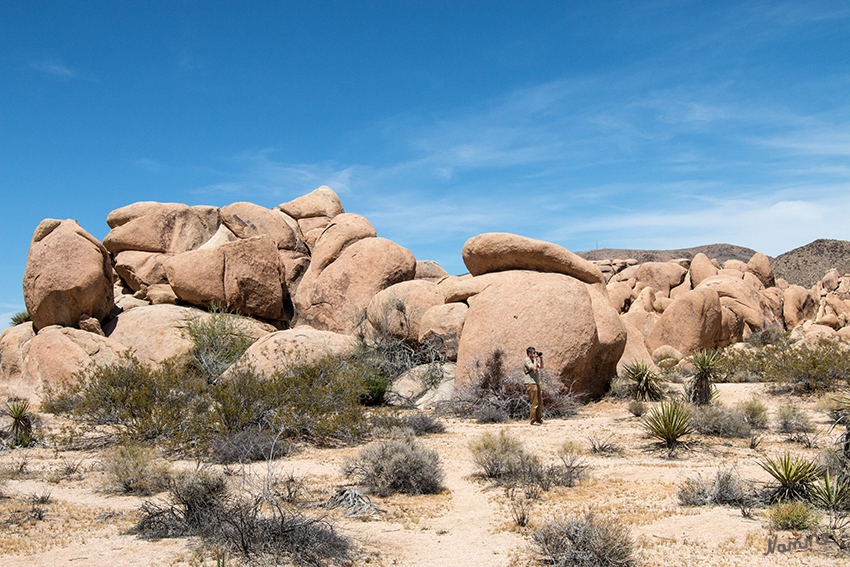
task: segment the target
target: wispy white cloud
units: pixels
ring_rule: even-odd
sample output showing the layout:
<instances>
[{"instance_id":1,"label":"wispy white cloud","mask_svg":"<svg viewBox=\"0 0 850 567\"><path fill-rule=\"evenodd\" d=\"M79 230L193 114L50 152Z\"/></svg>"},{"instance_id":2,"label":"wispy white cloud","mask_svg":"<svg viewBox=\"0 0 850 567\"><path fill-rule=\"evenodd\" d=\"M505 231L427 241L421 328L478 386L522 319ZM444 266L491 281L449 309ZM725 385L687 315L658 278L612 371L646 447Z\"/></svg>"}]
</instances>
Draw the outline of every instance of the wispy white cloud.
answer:
<instances>
[{"instance_id":1,"label":"wispy white cloud","mask_svg":"<svg viewBox=\"0 0 850 567\"><path fill-rule=\"evenodd\" d=\"M68 67L58 62L45 60L33 63L33 68L46 75L61 79L72 79L77 77L77 73Z\"/></svg>"}]
</instances>

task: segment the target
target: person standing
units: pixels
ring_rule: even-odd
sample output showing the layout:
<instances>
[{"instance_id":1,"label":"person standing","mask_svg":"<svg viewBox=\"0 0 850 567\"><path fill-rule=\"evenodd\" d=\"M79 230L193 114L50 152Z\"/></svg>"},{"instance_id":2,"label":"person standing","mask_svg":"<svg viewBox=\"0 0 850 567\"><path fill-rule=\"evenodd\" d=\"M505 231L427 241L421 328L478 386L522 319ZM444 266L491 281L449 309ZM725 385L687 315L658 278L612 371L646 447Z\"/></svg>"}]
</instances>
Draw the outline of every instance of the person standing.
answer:
<instances>
[{"instance_id":1,"label":"person standing","mask_svg":"<svg viewBox=\"0 0 850 567\"><path fill-rule=\"evenodd\" d=\"M543 423L542 418L542 396L540 382L539 370L544 368L543 353L539 352L533 347L528 347L526 351L527 355L524 362L524 383L529 396L530 408L530 421L531 425L540 425Z\"/></svg>"}]
</instances>

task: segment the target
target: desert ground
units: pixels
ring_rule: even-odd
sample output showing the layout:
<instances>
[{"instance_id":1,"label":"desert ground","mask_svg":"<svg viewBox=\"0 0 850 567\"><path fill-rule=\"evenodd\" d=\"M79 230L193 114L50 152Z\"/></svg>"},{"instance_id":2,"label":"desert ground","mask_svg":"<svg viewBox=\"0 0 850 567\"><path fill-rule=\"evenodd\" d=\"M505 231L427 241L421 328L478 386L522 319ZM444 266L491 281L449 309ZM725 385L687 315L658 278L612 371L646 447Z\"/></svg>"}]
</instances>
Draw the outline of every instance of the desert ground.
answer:
<instances>
[{"instance_id":1,"label":"desert ground","mask_svg":"<svg viewBox=\"0 0 850 567\"><path fill-rule=\"evenodd\" d=\"M583 406L577 417L550 420L536 428L524 422L479 425L472 420L442 417L447 432L418 438L425 446L438 452L445 472L444 491L437 495L370 497L377 510L362 517L346 517L343 511L312 507L306 512L327 517L339 532L355 540L359 552L355 564L434 567L527 566L537 562L530 535L536 527L554 518L593 509L628 527L640 565L677 566L784 565L845 566L849 558L834 545L814 544L803 550L767 553L769 537L782 544L803 534L770 531L764 508L757 508L746 518L739 508L726 506L681 507L677 499L678 486L695 475L713 476L718 467L731 467L744 479L760 484L771 478L757 464L760 459L786 451L813 457L836 441L839 431L830 431L828 415L817 410L817 399L771 393L765 384L718 384L718 401L728 406L757 397L770 408L772 418L781 405L791 403L806 410L819 431L812 448L790 441L772 425L754 450L747 439L731 439L692 435L671 457L646 435L639 420L627 409L628 401L606 399ZM186 566L217 565L211 550L196 538L145 540L129 534L144 500L164 500L166 493L143 497L122 495L112 488L103 464L105 449L68 451L45 435L43 446L0 453L0 563L6 567L83 565L92 566ZM557 448L568 439L584 447L588 474L574 487L553 487L532 504L529 527L516 526L505 489L479 477L468 446L471 439L506 428L545 462L555 462ZM329 499L338 487L354 487L341 473L342 462L360 451L363 445L332 448L303 447L284 459L226 471L235 486L261 482L271 473L279 478L293 475L304 483L303 502L315 505ZM590 439L614 442L623 452L610 456L590 453ZM44 433L61 431L61 422L49 415L42 416ZM176 461L173 467L195 468L196 462Z\"/></svg>"}]
</instances>

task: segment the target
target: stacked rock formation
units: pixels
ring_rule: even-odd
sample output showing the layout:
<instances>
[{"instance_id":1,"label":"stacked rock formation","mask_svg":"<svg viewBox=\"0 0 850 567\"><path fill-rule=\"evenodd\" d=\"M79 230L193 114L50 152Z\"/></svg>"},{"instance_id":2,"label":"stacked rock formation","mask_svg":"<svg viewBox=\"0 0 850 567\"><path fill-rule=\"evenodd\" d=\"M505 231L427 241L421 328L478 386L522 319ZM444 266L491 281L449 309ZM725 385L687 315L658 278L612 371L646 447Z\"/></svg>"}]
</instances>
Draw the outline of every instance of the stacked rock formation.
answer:
<instances>
[{"instance_id":1,"label":"stacked rock formation","mask_svg":"<svg viewBox=\"0 0 850 567\"><path fill-rule=\"evenodd\" d=\"M38 225L32 238L24 280L24 298L33 322L7 329L0 337L0 394L40 401L44 382L72 382L76 373L90 364L111 364L127 349L144 363L158 364L167 359L186 362L192 345L185 331L186 321L210 316L206 309L217 305L238 313L239 323L256 341L243 357L265 374L330 353L350 353L358 334L378 332L409 342L436 346L447 359L457 363L457 381L469 381L473 367L497 348L504 349L509 370L519 371L527 345L546 352L547 370L573 391L590 399L604 394L619 365L663 351L684 354L731 344L766 326L795 330L795 334L847 338L850 315L850 277L831 272L812 290L775 281L768 257L757 253L748 263L729 261L722 266L704 256L668 262L605 261L598 266L557 245L512 234L488 233L471 238L461 250L469 274L451 277L434 261L417 261L409 250L378 235L367 218L344 211L337 194L326 186L271 209L243 201L220 208L143 201L112 211L106 219L111 230L101 244L74 221L47 219Z\"/></svg>"}]
</instances>

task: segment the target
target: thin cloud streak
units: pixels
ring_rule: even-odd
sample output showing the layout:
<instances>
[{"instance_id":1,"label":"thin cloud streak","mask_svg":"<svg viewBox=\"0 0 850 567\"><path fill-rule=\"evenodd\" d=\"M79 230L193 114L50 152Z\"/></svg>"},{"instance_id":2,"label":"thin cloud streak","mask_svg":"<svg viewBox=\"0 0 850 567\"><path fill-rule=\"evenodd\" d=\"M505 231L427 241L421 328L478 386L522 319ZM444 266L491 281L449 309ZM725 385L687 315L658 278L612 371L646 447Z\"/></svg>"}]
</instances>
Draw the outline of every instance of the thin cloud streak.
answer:
<instances>
[{"instance_id":1,"label":"thin cloud streak","mask_svg":"<svg viewBox=\"0 0 850 567\"><path fill-rule=\"evenodd\" d=\"M33 64L33 68L34 68L44 74L52 76L61 79L72 79L76 77L77 73L64 65L50 61L41 61Z\"/></svg>"}]
</instances>

